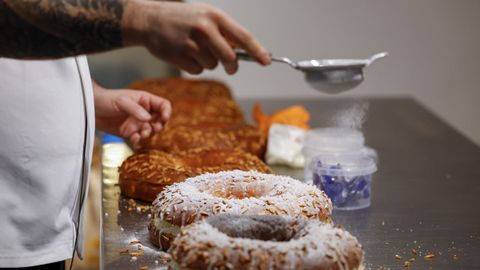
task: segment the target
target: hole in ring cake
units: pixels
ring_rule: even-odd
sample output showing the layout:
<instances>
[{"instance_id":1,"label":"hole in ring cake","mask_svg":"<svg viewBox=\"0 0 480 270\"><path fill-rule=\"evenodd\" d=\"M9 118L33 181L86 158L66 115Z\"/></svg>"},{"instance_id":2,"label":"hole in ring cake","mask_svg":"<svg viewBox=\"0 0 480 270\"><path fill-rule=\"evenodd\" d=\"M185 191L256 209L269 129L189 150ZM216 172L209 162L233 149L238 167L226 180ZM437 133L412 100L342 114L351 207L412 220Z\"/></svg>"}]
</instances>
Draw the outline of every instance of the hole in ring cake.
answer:
<instances>
[{"instance_id":1,"label":"hole in ring cake","mask_svg":"<svg viewBox=\"0 0 480 270\"><path fill-rule=\"evenodd\" d=\"M170 185L161 192L153 203L152 216L149 226L150 239L153 244L164 250L168 249L171 242L180 231L180 228L201 219L222 214L251 215L285 215L300 218L329 222L332 209L331 201L324 192L314 186L306 184L287 176L260 173L255 171L246 171L234 170L216 173L208 173L187 179L183 182Z\"/></svg>"},{"instance_id":2,"label":"hole in ring cake","mask_svg":"<svg viewBox=\"0 0 480 270\"><path fill-rule=\"evenodd\" d=\"M364 253L357 239L345 230L321 222L317 220L308 220L284 216L256 216L234 215L220 215L207 218L184 228L179 236L173 241L169 252L172 256L175 267L182 269L358 269L362 267Z\"/></svg>"}]
</instances>

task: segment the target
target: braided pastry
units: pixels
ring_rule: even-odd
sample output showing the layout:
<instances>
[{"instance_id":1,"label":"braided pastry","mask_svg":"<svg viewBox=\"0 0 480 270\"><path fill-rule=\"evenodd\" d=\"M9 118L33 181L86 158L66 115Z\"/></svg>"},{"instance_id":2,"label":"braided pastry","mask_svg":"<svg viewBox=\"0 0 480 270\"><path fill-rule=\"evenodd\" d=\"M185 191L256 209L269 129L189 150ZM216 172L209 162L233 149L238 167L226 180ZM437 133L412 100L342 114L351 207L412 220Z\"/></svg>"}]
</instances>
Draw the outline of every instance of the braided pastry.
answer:
<instances>
[{"instance_id":1,"label":"braided pastry","mask_svg":"<svg viewBox=\"0 0 480 270\"><path fill-rule=\"evenodd\" d=\"M130 85L130 88L147 91L154 94L169 99L173 104L178 100L188 99L203 100L213 98L232 99L232 95L228 87L224 84L220 82L212 80L201 80L197 79L195 80L176 77L168 77L170 78L144 80L135 82Z\"/></svg>"},{"instance_id":2,"label":"braided pastry","mask_svg":"<svg viewBox=\"0 0 480 270\"><path fill-rule=\"evenodd\" d=\"M176 126L172 127L168 126L165 129L151 137L146 146L147 149L155 149L171 153L195 148L224 149L239 148L263 159L266 145L266 139L260 129L252 125L242 124L242 125L223 128L194 128L183 126Z\"/></svg>"},{"instance_id":3,"label":"braided pastry","mask_svg":"<svg viewBox=\"0 0 480 270\"><path fill-rule=\"evenodd\" d=\"M192 127L204 127L202 128L211 127L229 127L245 123L243 113L235 101L227 99L216 98L212 98L207 100L200 100L188 99L178 100L172 104L173 111L170 119L167 125L174 126L178 126L180 125Z\"/></svg>"},{"instance_id":4,"label":"braided pastry","mask_svg":"<svg viewBox=\"0 0 480 270\"><path fill-rule=\"evenodd\" d=\"M257 157L238 149L213 150L205 149L193 149L176 153L169 153L153 150L149 152L140 154L134 154L124 161L119 170L119 183L121 191L126 196L145 201L153 201L157 195L168 185L182 181L189 177L197 176L203 173L237 169L244 170L256 170L262 172L270 173L272 171Z\"/></svg>"}]
</instances>

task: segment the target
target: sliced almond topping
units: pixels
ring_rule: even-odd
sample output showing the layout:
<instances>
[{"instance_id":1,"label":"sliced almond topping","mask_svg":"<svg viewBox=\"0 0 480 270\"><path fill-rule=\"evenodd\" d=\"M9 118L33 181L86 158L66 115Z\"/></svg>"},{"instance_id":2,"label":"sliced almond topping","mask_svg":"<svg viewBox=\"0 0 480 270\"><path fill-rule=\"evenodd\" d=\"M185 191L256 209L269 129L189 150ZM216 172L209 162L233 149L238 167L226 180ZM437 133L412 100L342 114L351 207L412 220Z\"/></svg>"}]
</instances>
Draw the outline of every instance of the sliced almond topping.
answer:
<instances>
[{"instance_id":1,"label":"sliced almond topping","mask_svg":"<svg viewBox=\"0 0 480 270\"><path fill-rule=\"evenodd\" d=\"M428 254L424 256L424 259L427 260L431 260L436 256L433 254Z\"/></svg>"}]
</instances>

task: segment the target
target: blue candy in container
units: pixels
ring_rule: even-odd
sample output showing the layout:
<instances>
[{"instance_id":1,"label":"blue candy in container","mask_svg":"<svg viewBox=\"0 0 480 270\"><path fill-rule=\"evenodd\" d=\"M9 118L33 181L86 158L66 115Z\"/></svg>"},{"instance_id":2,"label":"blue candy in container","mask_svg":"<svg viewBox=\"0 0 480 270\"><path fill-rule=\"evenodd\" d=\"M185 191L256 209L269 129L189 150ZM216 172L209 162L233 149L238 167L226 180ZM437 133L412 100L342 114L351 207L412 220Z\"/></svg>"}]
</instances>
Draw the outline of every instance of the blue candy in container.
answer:
<instances>
[{"instance_id":1,"label":"blue candy in container","mask_svg":"<svg viewBox=\"0 0 480 270\"><path fill-rule=\"evenodd\" d=\"M318 128L310 131L306 134L303 152L305 156L305 181L314 184L326 193L331 199L335 209L344 210L352 210L365 208L370 206L371 202L371 188L372 174L377 170L376 161L376 154L374 150L365 146L363 134L358 130L347 128Z\"/></svg>"}]
</instances>

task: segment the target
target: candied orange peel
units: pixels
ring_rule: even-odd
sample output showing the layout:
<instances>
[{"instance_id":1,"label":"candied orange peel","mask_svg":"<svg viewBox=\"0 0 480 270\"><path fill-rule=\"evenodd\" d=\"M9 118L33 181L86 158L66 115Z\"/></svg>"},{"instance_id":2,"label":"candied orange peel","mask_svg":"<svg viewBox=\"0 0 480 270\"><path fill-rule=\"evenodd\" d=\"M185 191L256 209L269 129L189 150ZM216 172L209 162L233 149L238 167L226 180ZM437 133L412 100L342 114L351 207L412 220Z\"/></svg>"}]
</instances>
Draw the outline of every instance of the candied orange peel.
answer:
<instances>
[{"instance_id":1,"label":"candied orange peel","mask_svg":"<svg viewBox=\"0 0 480 270\"><path fill-rule=\"evenodd\" d=\"M310 119L310 113L306 109L306 108L300 105L294 105L281 110L275 112L270 116L263 112L260 104L256 103L253 108L253 117L259 127L266 136L268 136L268 132L271 125L275 123L295 126L307 130L311 128L308 123Z\"/></svg>"}]
</instances>

